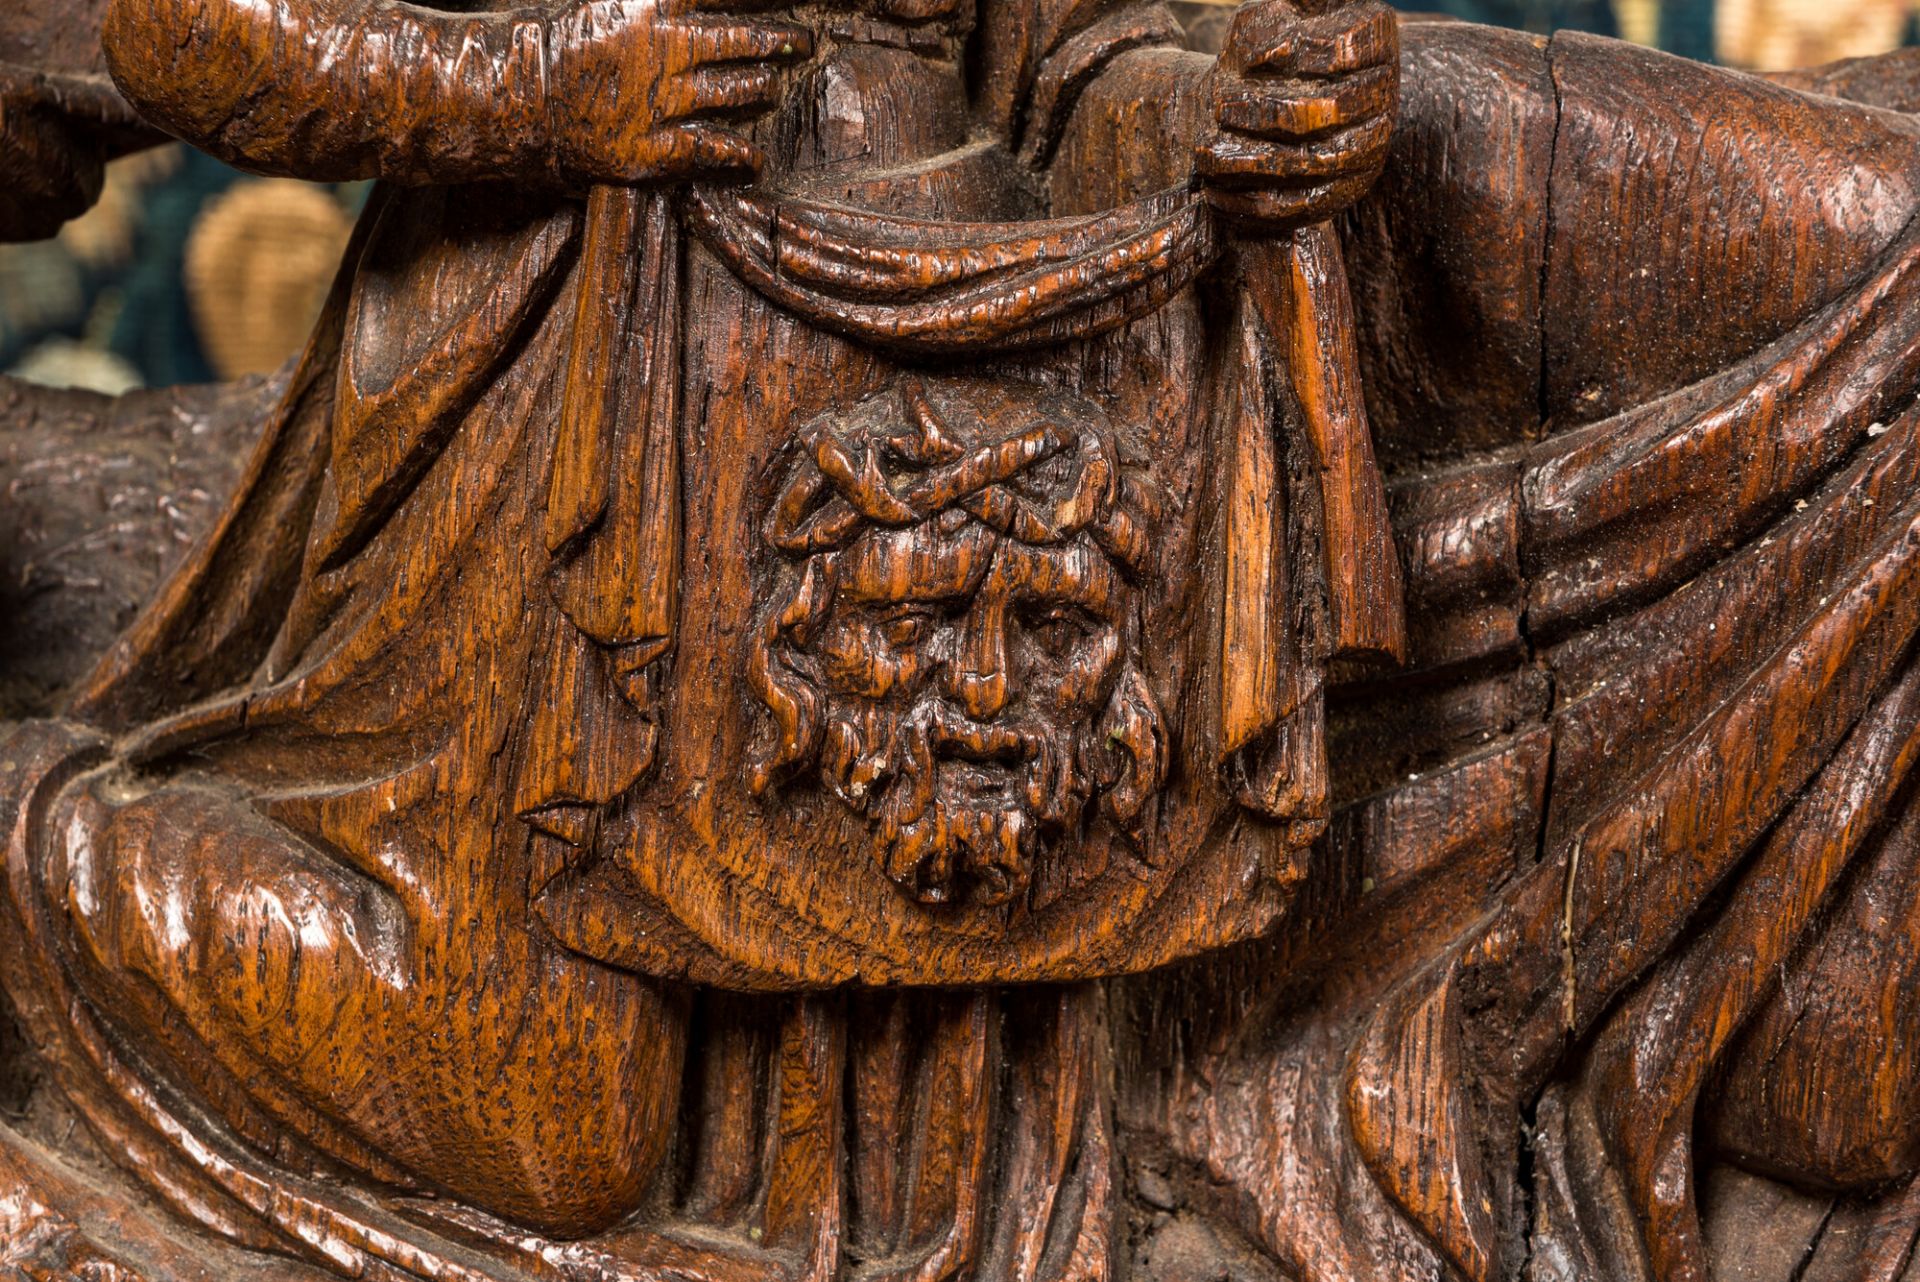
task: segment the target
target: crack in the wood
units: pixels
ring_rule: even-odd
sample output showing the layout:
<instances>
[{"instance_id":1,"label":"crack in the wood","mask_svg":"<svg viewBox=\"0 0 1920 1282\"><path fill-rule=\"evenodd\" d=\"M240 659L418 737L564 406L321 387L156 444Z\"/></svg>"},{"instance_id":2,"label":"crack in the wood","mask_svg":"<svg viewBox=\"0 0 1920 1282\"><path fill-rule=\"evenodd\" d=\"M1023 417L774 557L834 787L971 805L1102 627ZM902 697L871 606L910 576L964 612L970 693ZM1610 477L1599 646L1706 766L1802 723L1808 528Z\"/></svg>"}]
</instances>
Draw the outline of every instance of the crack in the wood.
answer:
<instances>
[{"instance_id":1,"label":"crack in the wood","mask_svg":"<svg viewBox=\"0 0 1920 1282\"><path fill-rule=\"evenodd\" d=\"M1840 1204L1840 1199L1835 1198L1828 1206L1807 1244L1801 1257L1787 1278L1786 1282L1801 1282L1814 1259Z\"/></svg>"},{"instance_id":2,"label":"crack in the wood","mask_svg":"<svg viewBox=\"0 0 1920 1282\"><path fill-rule=\"evenodd\" d=\"M1560 936L1563 994L1563 1025L1570 1038L1577 1033L1575 951L1573 937L1573 906L1582 849L1582 838L1577 837L1573 845L1564 882Z\"/></svg>"}]
</instances>

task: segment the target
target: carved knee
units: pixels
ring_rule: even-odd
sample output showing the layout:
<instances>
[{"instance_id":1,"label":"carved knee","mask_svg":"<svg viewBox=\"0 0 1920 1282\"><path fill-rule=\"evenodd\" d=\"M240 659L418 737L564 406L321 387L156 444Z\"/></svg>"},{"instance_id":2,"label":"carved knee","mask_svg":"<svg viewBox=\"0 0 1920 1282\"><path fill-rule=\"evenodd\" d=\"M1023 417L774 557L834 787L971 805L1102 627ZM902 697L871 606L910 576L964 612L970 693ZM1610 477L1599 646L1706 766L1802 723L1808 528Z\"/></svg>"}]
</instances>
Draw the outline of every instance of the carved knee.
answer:
<instances>
[{"instance_id":1,"label":"carved knee","mask_svg":"<svg viewBox=\"0 0 1920 1282\"><path fill-rule=\"evenodd\" d=\"M119 802L107 782L72 793L53 814L48 892L66 919L88 983L134 1042L218 1105L239 1134L286 1132L393 1185L446 1191L503 1217L561 1237L592 1232L629 1213L644 1193L671 1136L682 1042L679 1002L650 983L536 949L524 934L495 941L503 957L489 984L475 983L471 958L448 957L439 922L416 920L391 892L223 793L178 787Z\"/></svg>"}]
</instances>

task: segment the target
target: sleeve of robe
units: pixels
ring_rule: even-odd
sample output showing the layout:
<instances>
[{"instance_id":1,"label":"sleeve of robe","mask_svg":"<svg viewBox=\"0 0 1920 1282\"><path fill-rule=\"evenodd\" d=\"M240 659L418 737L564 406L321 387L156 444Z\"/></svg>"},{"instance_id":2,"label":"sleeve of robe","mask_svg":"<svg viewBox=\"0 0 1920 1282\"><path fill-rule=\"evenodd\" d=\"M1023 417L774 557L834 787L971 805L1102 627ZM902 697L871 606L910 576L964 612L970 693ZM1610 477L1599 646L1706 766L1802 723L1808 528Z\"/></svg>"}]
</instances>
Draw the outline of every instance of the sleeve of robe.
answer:
<instances>
[{"instance_id":1,"label":"sleeve of robe","mask_svg":"<svg viewBox=\"0 0 1920 1282\"><path fill-rule=\"evenodd\" d=\"M554 173L548 87L556 57L570 36L560 21L535 6L466 15L390 0L112 0L101 39L116 82L147 119L214 156L247 170L326 182L376 178L412 185L534 178Z\"/></svg>"}]
</instances>

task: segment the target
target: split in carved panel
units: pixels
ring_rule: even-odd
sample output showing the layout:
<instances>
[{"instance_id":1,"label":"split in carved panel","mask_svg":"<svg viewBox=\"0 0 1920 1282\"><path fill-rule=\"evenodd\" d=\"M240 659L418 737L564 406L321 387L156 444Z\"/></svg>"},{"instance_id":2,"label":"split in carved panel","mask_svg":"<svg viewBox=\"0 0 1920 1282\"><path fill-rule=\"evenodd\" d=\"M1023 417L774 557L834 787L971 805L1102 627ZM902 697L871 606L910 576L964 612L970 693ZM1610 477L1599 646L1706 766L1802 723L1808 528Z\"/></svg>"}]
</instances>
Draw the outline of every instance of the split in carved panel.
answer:
<instances>
[{"instance_id":1,"label":"split in carved panel","mask_svg":"<svg viewBox=\"0 0 1920 1282\"><path fill-rule=\"evenodd\" d=\"M1911 1280L1920 1236L1920 864L1920 223L1920 62L1903 54L1760 80L1598 40L1399 19L1376 3L1167 5L1148 0L850 0L782 7L660 0L489 7L368 0L38 0L0 18L0 235L45 236L97 197L101 164L170 133L247 169L318 181L378 180L307 349L273 379L106 399L0 382L5 582L26 585L0 651L6 886L0 901L0 1265L36 1280L324 1282L1103 1282Z\"/></svg>"}]
</instances>

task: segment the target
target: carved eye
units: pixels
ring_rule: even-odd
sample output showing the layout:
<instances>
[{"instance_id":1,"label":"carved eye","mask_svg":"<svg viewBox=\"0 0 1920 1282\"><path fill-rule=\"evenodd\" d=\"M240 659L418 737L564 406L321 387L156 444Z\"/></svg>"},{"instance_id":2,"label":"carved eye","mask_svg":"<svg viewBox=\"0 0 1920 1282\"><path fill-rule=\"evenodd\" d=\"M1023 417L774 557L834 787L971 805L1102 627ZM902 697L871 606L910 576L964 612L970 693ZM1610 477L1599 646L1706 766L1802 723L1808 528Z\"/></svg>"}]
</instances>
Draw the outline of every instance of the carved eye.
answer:
<instances>
[{"instance_id":1,"label":"carved eye","mask_svg":"<svg viewBox=\"0 0 1920 1282\"><path fill-rule=\"evenodd\" d=\"M1076 651L1095 626L1084 610L1070 605L1058 605L1050 607L1036 607L1024 613L1023 622L1026 631L1047 654L1057 657L1064 657Z\"/></svg>"},{"instance_id":2,"label":"carved eye","mask_svg":"<svg viewBox=\"0 0 1920 1282\"><path fill-rule=\"evenodd\" d=\"M879 625L886 642L895 649L908 649L916 646L925 639L933 625L932 611L923 605L904 604L890 608L879 615Z\"/></svg>"}]
</instances>

